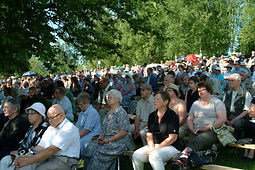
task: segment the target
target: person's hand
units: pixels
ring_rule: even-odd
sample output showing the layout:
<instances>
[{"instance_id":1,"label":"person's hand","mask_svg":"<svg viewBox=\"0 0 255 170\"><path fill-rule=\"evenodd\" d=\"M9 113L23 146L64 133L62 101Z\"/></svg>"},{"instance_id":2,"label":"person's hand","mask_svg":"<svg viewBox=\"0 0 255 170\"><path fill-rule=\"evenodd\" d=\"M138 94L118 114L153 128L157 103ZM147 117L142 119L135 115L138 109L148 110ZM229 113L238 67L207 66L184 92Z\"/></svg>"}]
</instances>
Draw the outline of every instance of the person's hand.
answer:
<instances>
[{"instance_id":1,"label":"person's hand","mask_svg":"<svg viewBox=\"0 0 255 170\"><path fill-rule=\"evenodd\" d=\"M98 142L100 146L101 144L101 146L109 142L109 140L107 139L99 139Z\"/></svg>"},{"instance_id":2,"label":"person's hand","mask_svg":"<svg viewBox=\"0 0 255 170\"><path fill-rule=\"evenodd\" d=\"M27 156L23 155L21 156L14 161L15 166L18 168L19 168L29 165L30 163L29 164L30 158Z\"/></svg>"},{"instance_id":3,"label":"person's hand","mask_svg":"<svg viewBox=\"0 0 255 170\"><path fill-rule=\"evenodd\" d=\"M152 151L156 150L155 146L154 148L150 148L146 151L146 155L149 156L151 152L154 152Z\"/></svg>"},{"instance_id":4,"label":"person's hand","mask_svg":"<svg viewBox=\"0 0 255 170\"><path fill-rule=\"evenodd\" d=\"M134 137L136 140L139 135L139 129L135 129L134 133Z\"/></svg>"},{"instance_id":5,"label":"person's hand","mask_svg":"<svg viewBox=\"0 0 255 170\"><path fill-rule=\"evenodd\" d=\"M236 119L232 119L229 123L229 124L231 127L234 123Z\"/></svg>"}]
</instances>

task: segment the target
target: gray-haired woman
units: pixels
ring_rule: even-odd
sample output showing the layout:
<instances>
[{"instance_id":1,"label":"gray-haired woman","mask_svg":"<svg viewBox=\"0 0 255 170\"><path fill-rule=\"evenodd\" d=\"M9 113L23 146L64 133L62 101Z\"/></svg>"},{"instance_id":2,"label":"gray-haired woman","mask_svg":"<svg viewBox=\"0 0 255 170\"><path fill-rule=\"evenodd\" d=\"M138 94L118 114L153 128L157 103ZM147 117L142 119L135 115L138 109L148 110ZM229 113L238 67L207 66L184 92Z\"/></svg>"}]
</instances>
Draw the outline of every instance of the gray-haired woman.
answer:
<instances>
[{"instance_id":1,"label":"gray-haired woman","mask_svg":"<svg viewBox=\"0 0 255 170\"><path fill-rule=\"evenodd\" d=\"M124 151L128 149L128 138L127 134L130 126L128 116L126 112L120 105L122 98L121 94L118 90L112 89L107 94L107 98L108 98L107 102L110 108L110 110L106 115L103 121L101 134L98 139L98 140L88 145L85 151L84 168L88 170L94 169L98 169L102 170L106 169L115 170L115 161L118 156Z\"/></svg>"}]
</instances>

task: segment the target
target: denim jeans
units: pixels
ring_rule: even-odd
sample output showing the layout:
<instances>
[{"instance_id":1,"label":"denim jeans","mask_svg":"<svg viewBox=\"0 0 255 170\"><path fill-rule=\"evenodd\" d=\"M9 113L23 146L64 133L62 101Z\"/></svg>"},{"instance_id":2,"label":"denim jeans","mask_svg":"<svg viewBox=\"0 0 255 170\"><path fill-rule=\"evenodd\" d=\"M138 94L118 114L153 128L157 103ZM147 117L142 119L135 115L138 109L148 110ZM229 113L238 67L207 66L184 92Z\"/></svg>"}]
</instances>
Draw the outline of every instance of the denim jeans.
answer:
<instances>
[{"instance_id":1,"label":"denim jeans","mask_svg":"<svg viewBox=\"0 0 255 170\"><path fill-rule=\"evenodd\" d=\"M145 161L146 162L150 162L151 165L154 170L165 170L164 163L165 162L169 160L176 154L180 152L174 147L170 145L171 146L166 146L153 151L149 156L146 155L146 151L149 149L148 145L145 146L135 151L132 157L132 162L134 170L143 170Z\"/></svg>"}]
</instances>

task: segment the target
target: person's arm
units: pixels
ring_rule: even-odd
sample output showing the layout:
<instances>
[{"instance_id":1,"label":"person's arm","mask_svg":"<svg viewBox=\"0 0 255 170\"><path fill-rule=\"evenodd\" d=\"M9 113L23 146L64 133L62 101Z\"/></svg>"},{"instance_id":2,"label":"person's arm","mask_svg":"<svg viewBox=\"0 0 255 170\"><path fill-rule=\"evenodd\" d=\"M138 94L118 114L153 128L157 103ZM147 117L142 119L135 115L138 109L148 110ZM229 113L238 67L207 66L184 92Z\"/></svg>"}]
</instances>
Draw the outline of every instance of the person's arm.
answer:
<instances>
[{"instance_id":1,"label":"person's arm","mask_svg":"<svg viewBox=\"0 0 255 170\"><path fill-rule=\"evenodd\" d=\"M15 165L18 169L19 168L38 162L42 162L41 161L45 160L56 153L61 150L57 147L53 145L51 145L51 146L44 149L39 152L35 155L29 156L22 156L16 159L15 161Z\"/></svg>"},{"instance_id":2,"label":"person's arm","mask_svg":"<svg viewBox=\"0 0 255 170\"><path fill-rule=\"evenodd\" d=\"M155 150L162 147L171 145L172 144L177 140L178 136L178 134L169 134L168 138L167 138L154 148L154 150Z\"/></svg>"},{"instance_id":3,"label":"person's arm","mask_svg":"<svg viewBox=\"0 0 255 170\"><path fill-rule=\"evenodd\" d=\"M182 126L184 123L186 119L187 115L186 109L186 105L185 105L184 101L181 101L181 103L179 103L178 112L179 121L179 125Z\"/></svg>"},{"instance_id":4,"label":"person's arm","mask_svg":"<svg viewBox=\"0 0 255 170\"><path fill-rule=\"evenodd\" d=\"M250 108L250 105L252 98L251 94L247 91L246 93L245 100L244 108L243 112L236 117L237 118L232 119L229 123L230 126L232 126L235 121L240 119L246 116L247 116L249 108Z\"/></svg>"},{"instance_id":5,"label":"person's arm","mask_svg":"<svg viewBox=\"0 0 255 170\"><path fill-rule=\"evenodd\" d=\"M86 129L83 129L79 131L80 137L81 138L91 132L92 131L90 131Z\"/></svg>"},{"instance_id":6,"label":"person's arm","mask_svg":"<svg viewBox=\"0 0 255 170\"><path fill-rule=\"evenodd\" d=\"M119 140L125 136L127 132L126 130L120 130L119 132L110 138L101 140L99 140L99 144L102 145L106 144L107 143Z\"/></svg>"},{"instance_id":7,"label":"person's arm","mask_svg":"<svg viewBox=\"0 0 255 170\"><path fill-rule=\"evenodd\" d=\"M195 117L193 115L189 115L187 119L187 125L189 129L193 134L198 135L195 133L196 131L195 127L194 129L193 121Z\"/></svg>"},{"instance_id":8,"label":"person's arm","mask_svg":"<svg viewBox=\"0 0 255 170\"><path fill-rule=\"evenodd\" d=\"M139 133L140 117L139 115L136 115L134 122L134 138L136 139L138 137Z\"/></svg>"},{"instance_id":9,"label":"person's arm","mask_svg":"<svg viewBox=\"0 0 255 170\"><path fill-rule=\"evenodd\" d=\"M217 128L221 127L223 123L225 123L227 119L226 112L226 110L221 110L216 112L217 118L214 122L214 127ZM207 125L207 126L200 130L200 132L205 132L210 130L210 125Z\"/></svg>"},{"instance_id":10,"label":"person's arm","mask_svg":"<svg viewBox=\"0 0 255 170\"><path fill-rule=\"evenodd\" d=\"M153 139L153 134L149 132L148 131L146 135L147 137L147 143L149 148L152 149L156 146L155 145Z\"/></svg>"},{"instance_id":11,"label":"person's arm","mask_svg":"<svg viewBox=\"0 0 255 170\"><path fill-rule=\"evenodd\" d=\"M96 109L99 113L101 107L101 103L97 103L96 105Z\"/></svg>"}]
</instances>

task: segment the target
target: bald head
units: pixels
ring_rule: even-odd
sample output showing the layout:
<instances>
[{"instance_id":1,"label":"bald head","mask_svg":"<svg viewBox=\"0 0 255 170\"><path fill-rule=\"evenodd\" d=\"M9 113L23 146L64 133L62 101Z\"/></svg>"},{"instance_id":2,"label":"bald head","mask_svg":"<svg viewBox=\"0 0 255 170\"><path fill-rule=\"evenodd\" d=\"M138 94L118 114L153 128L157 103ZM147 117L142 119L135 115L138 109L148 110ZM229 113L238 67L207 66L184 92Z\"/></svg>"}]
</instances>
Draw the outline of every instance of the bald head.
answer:
<instances>
[{"instance_id":1,"label":"bald head","mask_svg":"<svg viewBox=\"0 0 255 170\"><path fill-rule=\"evenodd\" d=\"M51 106L48 111L47 114L47 116L49 120L50 125L56 128L58 127L65 118L65 112L62 106L58 104L54 104L56 105Z\"/></svg>"}]
</instances>

